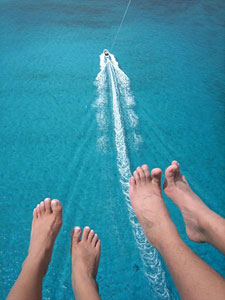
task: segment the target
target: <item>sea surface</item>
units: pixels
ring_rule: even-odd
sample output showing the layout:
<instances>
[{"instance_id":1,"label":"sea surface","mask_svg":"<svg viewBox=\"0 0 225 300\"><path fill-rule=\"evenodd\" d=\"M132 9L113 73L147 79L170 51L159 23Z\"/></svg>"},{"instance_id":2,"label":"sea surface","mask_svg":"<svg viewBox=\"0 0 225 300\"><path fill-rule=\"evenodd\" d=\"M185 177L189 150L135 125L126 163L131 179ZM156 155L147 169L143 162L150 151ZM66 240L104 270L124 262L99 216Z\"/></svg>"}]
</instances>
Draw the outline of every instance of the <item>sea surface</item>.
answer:
<instances>
[{"instance_id":1,"label":"sea surface","mask_svg":"<svg viewBox=\"0 0 225 300\"><path fill-rule=\"evenodd\" d=\"M114 47L110 49L128 1L60 0L49 1L19 0L2 0L0 6L0 225L0 298L4 299L17 278L28 250L33 208L46 197L57 198L63 203L63 226L55 244L51 265L44 281L43 299L73 299L71 281L70 232L75 225L89 226L97 232L102 242L102 252L98 276L101 299L129 300L150 299L179 299L175 286L161 258L153 248L146 248L129 205L127 197L127 177L137 166L146 163L152 168L159 167L164 171L174 158L180 162L182 172L187 178L191 186L209 207L224 217L225 182L225 91L224 86L225 76L224 61L225 39L225 6L223 0L193 0L185 1L141 0L132 1ZM224 276L224 256L210 245L193 243L187 238L181 212L164 194L166 204L183 240L214 269ZM104 85L99 88L99 82L96 78L100 71L100 56L104 48L108 48L115 59L114 67L106 69ZM151 280L151 270L156 271L163 282ZM123 130L118 134L118 127Z\"/></svg>"}]
</instances>

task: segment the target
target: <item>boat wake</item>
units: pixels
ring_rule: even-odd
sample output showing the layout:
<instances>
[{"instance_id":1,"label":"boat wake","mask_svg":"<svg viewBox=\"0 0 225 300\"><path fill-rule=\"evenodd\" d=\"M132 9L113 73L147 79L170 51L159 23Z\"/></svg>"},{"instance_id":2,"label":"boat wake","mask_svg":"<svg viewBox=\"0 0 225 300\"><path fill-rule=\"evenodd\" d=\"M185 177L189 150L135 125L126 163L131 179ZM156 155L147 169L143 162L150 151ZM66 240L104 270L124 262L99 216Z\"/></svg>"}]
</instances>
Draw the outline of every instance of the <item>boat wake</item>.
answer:
<instances>
[{"instance_id":1,"label":"boat wake","mask_svg":"<svg viewBox=\"0 0 225 300\"><path fill-rule=\"evenodd\" d=\"M130 89L130 82L128 77L120 68L113 54L108 52L109 55L106 57L104 51L100 56L100 71L96 78L95 84L97 87L98 97L94 105L97 111L97 121L99 126L100 134L98 141L98 145L102 151L107 151L107 144L109 140L109 130L108 126L110 117L113 119L115 145L117 156L117 166L120 177L121 186L125 199L129 213L129 219L132 225L132 228L136 243L139 250L142 261L145 268L145 273L149 281L152 292L152 296L157 299L172 299L166 284L165 273L157 250L148 243L140 226L136 218L129 199L129 179L131 175L129 158L127 152L127 146L125 136L125 129L132 141L132 145L138 147L142 142L141 136L136 133L136 128L138 124L138 118L133 109L135 102ZM110 107L112 107L112 117L110 114Z\"/></svg>"}]
</instances>

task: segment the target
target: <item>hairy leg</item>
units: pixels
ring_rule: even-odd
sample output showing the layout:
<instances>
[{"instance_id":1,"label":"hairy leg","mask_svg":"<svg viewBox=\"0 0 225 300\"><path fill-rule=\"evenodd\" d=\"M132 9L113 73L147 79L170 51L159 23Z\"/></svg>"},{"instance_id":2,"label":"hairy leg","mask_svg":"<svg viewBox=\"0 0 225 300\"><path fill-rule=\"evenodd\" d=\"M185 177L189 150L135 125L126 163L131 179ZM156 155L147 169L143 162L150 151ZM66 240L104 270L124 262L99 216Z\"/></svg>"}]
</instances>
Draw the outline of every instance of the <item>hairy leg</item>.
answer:
<instances>
[{"instance_id":1,"label":"hairy leg","mask_svg":"<svg viewBox=\"0 0 225 300\"><path fill-rule=\"evenodd\" d=\"M34 209L30 243L28 255L23 264L21 273L11 290L8 296L7 300L38 300L42 298L42 282L48 268L51 259L54 243L62 224L62 204L56 199L52 200L48 198L43 201Z\"/></svg>"},{"instance_id":2,"label":"hairy leg","mask_svg":"<svg viewBox=\"0 0 225 300\"><path fill-rule=\"evenodd\" d=\"M79 300L88 300L86 299L95 300L100 300L100 298L98 290L98 286L96 280L97 273L100 257L100 252L101 244L96 233L88 227L85 227L83 231L82 239L80 239L81 235L81 231L80 227L75 227L72 232L71 239L72 270L72 283L76 299Z\"/></svg>"},{"instance_id":3,"label":"hairy leg","mask_svg":"<svg viewBox=\"0 0 225 300\"><path fill-rule=\"evenodd\" d=\"M199 300L224 299L225 295L225 280L199 257L183 242L178 233L177 230L170 217L161 195L161 169L153 169L150 175L147 165L138 167L130 181L130 199L136 215L145 233L146 237L151 244L157 248L163 257L169 269L179 293L182 299Z\"/></svg>"},{"instance_id":4,"label":"hairy leg","mask_svg":"<svg viewBox=\"0 0 225 300\"><path fill-rule=\"evenodd\" d=\"M192 241L199 242L208 242L219 250L225 255L225 220L220 216L208 208L200 198L193 192L188 183L186 179L180 172L180 166L177 161L173 161L171 165L166 169L165 174L164 191L169 198L179 207L183 216L186 227L186 231L188 236Z\"/></svg>"}]
</instances>

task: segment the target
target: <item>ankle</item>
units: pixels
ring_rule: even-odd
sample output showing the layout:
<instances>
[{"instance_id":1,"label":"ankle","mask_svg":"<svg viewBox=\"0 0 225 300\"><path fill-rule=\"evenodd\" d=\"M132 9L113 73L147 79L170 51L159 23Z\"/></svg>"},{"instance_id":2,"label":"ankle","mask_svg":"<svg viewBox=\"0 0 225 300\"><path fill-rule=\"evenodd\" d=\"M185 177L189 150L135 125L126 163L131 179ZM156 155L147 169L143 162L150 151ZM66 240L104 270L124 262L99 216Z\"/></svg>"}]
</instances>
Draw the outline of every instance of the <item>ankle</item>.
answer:
<instances>
[{"instance_id":1,"label":"ankle","mask_svg":"<svg viewBox=\"0 0 225 300\"><path fill-rule=\"evenodd\" d=\"M48 262L44 259L40 259L36 257L32 257L32 256L28 254L28 255L24 261L22 267L22 271L28 273L33 272L31 273L35 273L38 277L43 278L45 275L47 271L48 267Z\"/></svg>"},{"instance_id":2,"label":"ankle","mask_svg":"<svg viewBox=\"0 0 225 300\"><path fill-rule=\"evenodd\" d=\"M225 221L222 217L218 215L207 207L208 209L208 213L201 217L201 225L204 233L205 241L206 242L212 244L216 236L224 236L225 232Z\"/></svg>"},{"instance_id":3,"label":"ankle","mask_svg":"<svg viewBox=\"0 0 225 300\"><path fill-rule=\"evenodd\" d=\"M151 231L147 237L151 244L156 248L159 250L160 248L164 246L164 244L168 242L168 240L173 239L178 237L179 235L176 228L174 224L170 218L165 218L165 220L164 220L152 228ZM148 238L149 235L150 238Z\"/></svg>"},{"instance_id":4,"label":"ankle","mask_svg":"<svg viewBox=\"0 0 225 300\"><path fill-rule=\"evenodd\" d=\"M72 284L75 295L77 300L90 299L100 299L99 294L99 290L97 282L95 278L91 275L85 272L79 272L75 271L77 272L72 272Z\"/></svg>"},{"instance_id":5,"label":"ankle","mask_svg":"<svg viewBox=\"0 0 225 300\"><path fill-rule=\"evenodd\" d=\"M92 285L97 286L96 278L90 273L80 268L79 270L78 266L75 271L72 271L72 280L75 284L80 281L82 281L90 283Z\"/></svg>"}]
</instances>

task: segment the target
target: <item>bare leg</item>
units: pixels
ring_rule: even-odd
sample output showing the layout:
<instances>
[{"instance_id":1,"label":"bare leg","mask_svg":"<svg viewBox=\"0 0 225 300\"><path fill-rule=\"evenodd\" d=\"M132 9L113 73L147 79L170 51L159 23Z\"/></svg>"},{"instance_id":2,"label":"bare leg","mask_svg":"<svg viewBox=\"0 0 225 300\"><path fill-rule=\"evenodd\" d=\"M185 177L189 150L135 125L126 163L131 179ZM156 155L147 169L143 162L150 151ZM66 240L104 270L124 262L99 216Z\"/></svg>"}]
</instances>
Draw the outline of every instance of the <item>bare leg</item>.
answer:
<instances>
[{"instance_id":1,"label":"bare leg","mask_svg":"<svg viewBox=\"0 0 225 300\"><path fill-rule=\"evenodd\" d=\"M136 215L145 233L147 239L159 250L165 261L170 271L179 293L182 299L199 300L224 299L225 295L225 280L216 272L197 256L181 239L170 217L161 195L161 189L160 182L162 173L160 169L153 169L150 176L147 165L143 165L141 169L140 167L134 172L134 176L130 180L130 199Z\"/></svg>"},{"instance_id":2,"label":"bare leg","mask_svg":"<svg viewBox=\"0 0 225 300\"><path fill-rule=\"evenodd\" d=\"M56 199L52 200L48 198L43 201L34 209L30 243L28 255L23 264L21 273L11 290L8 296L7 300L38 300L42 298L42 282L48 268L51 258L54 243L62 224L62 204Z\"/></svg>"},{"instance_id":3,"label":"bare leg","mask_svg":"<svg viewBox=\"0 0 225 300\"><path fill-rule=\"evenodd\" d=\"M81 231L80 227L75 227L72 233L71 238L71 244L72 266L72 283L76 299L79 300L87 300L85 299L94 300L101 300L98 291L98 286L96 281L96 277L100 258L100 250L101 244L96 233L88 227L85 227L83 231L82 239L80 239L81 235Z\"/></svg>"},{"instance_id":4,"label":"bare leg","mask_svg":"<svg viewBox=\"0 0 225 300\"><path fill-rule=\"evenodd\" d=\"M225 255L225 220L220 216L208 208L200 198L193 192L188 183L186 179L180 172L180 167L178 162L173 161L171 165L166 169L165 174L164 191L169 198L179 207L182 213L186 227L186 231L188 236L192 241L199 242L208 242L219 250Z\"/></svg>"}]
</instances>

